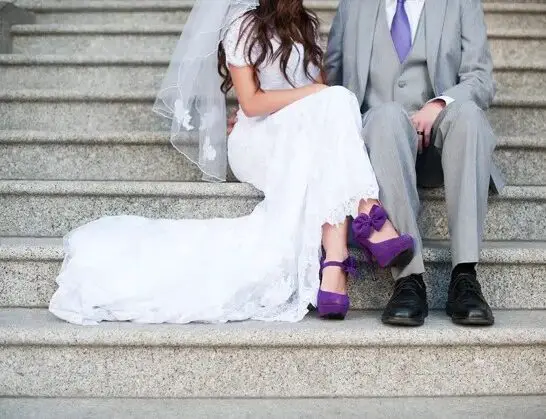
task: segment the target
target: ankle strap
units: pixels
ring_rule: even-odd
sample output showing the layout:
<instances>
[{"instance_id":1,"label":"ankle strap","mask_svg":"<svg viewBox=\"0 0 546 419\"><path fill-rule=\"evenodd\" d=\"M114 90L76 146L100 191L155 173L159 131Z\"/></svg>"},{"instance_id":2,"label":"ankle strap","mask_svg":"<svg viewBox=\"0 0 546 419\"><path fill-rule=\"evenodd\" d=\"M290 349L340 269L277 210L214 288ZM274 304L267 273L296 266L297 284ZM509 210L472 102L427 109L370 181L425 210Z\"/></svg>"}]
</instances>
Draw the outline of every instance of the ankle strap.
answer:
<instances>
[{"instance_id":1,"label":"ankle strap","mask_svg":"<svg viewBox=\"0 0 546 419\"><path fill-rule=\"evenodd\" d=\"M384 225L388 219L388 215L384 209L384 208L378 205L374 205L371 210L369 214L361 214L353 221L352 228L356 238L365 239L369 238L372 233L372 229L377 231L381 230Z\"/></svg>"},{"instance_id":2,"label":"ankle strap","mask_svg":"<svg viewBox=\"0 0 546 419\"><path fill-rule=\"evenodd\" d=\"M322 274L323 270L328 267L339 267L346 273L352 276L357 276L357 263L355 258L350 256L342 262L336 261L332 261L324 262L324 260L321 260L320 269L320 274Z\"/></svg>"}]
</instances>

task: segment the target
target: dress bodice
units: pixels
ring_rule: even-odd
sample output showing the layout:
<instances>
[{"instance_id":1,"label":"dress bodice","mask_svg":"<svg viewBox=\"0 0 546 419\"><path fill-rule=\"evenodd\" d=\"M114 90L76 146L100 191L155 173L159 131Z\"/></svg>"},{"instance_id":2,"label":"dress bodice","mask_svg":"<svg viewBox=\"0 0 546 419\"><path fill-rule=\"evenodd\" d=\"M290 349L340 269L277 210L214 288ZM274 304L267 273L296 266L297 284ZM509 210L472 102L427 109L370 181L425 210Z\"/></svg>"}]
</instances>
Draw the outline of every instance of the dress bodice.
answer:
<instances>
[{"instance_id":1,"label":"dress bodice","mask_svg":"<svg viewBox=\"0 0 546 419\"><path fill-rule=\"evenodd\" d=\"M289 89L295 87L301 87L314 82L306 75L304 64L304 46L300 43L294 43L291 55L289 59L286 72L290 79L293 85L287 81L280 67L280 57L274 60L268 59L259 67L259 72L258 76L262 90L270 90ZM246 29L245 17L242 17L235 21L227 31L222 42L226 53L226 60L228 64L239 67L243 67L249 65L247 58L247 41L250 35L245 29L241 34L241 28ZM317 66L309 64L309 73L312 79L316 79L321 72ZM280 46L280 42L276 39L272 38L273 57ZM253 48L252 57L257 56L260 52L257 46Z\"/></svg>"}]
</instances>

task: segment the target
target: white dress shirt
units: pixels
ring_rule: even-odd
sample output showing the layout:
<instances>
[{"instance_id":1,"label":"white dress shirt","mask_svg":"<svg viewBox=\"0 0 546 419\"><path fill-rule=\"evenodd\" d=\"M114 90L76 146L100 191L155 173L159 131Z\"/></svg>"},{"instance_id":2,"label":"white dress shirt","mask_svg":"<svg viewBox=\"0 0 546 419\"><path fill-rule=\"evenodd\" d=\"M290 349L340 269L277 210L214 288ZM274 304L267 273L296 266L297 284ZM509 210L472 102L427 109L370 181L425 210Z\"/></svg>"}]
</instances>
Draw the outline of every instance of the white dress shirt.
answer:
<instances>
[{"instance_id":1,"label":"white dress shirt","mask_svg":"<svg viewBox=\"0 0 546 419\"><path fill-rule=\"evenodd\" d=\"M405 9L408 16L412 34L412 40L414 40L418 29L419 23L424 6L426 0L405 0ZM397 7L397 0L386 0L386 7L387 21L390 31L392 24ZM454 102L454 99L448 96L440 96L431 100L432 101L440 99L445 102L446 106Z\"/></svg>"},{"instance_id":2,"label":"white dress shirt","mask_svg":"<svg viewBox=\"0 0 546 419\"><path fill-rule=\"evenodd\" d=\"M405 9L408 16L412 34L412 39L414 40L417 32L419 23L423 8L424 8L425 0L406 0L405 5ZM397 0L386 0L386 6L387 20L389 27L390 31L394 17L397 7Z\"/></svg>"}]
</instances>

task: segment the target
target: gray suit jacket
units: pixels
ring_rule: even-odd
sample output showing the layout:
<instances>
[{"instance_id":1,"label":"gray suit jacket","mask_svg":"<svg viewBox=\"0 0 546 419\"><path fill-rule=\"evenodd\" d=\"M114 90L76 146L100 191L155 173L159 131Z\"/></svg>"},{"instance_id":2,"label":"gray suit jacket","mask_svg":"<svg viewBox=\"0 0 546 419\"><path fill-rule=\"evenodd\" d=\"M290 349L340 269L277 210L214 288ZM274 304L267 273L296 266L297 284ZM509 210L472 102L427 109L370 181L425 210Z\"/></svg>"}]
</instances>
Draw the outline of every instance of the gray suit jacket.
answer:
<instances>
[{"instance_id":1,"label":"gray suit jacket","mask_svg":"<svg viewBox=\"0 0 546 419\"><path fill-rule=\"evenodd\" d=\"M435 95L447 95L458 101L472 101L485 110L491 105L496 89L492 74L493 65L487 38L487 34L481 0L427 0L425 4L426 18L426 43L428 68ZM341 0L336 17L331 28L325 62L325 67L329 85L343 85L353 91L362 104L366 90L375 23L377 19L381 0Z\"/></svg>"},{"instance_id":2,"label":"gray suit jacket","mask_svg":"<svg viewBox=\"0 0 546 419\"><path fill-rule=\"evenodd\" d=\"M427 0L425 4L426 20L426 44L428 68L435 96L445 95L461 102L472 101L486 111L492 103L496 90L496 86L493 76L493 64L487 37L487 32L481 0ZM378 17L381 0L341 0L331 30L325 60L325 68L329 85L343 85L355 93L360 103L364 100L368 80L375 24ZM498 169L492 165L492 185L497 190L502 189L504 182Z\"/></svg>"}]
</instances>

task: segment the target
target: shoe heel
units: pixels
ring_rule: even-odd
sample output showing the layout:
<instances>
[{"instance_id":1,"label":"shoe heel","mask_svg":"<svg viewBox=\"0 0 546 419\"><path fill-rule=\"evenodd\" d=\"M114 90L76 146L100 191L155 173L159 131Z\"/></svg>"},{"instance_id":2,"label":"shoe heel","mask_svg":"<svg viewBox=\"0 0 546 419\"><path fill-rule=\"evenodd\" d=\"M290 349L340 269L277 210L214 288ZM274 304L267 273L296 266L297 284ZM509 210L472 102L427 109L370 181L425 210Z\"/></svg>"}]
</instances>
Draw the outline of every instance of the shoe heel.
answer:
<instances>
[{"instance_id":1,"label":"shoe heel","mask_svg":"<svg viewBox=\"0 0 546 419\"><path fill-rule=\"evenodd\" d=\"M321 305L318 311L321 318L329 320L344 320L346 316L348 311L346 307L341 305Z\"/></svg>"},{"instance_id":2,"label":"shoe heel","mask_svg":"<svg viewBox=\"0 0 546 419\"><path fill-rule=\"evenodd\" d=\"M402 268L408 265L412 260L414 256L414 251L413 247L403 251L397 255L391 260L379 265L383 268L392 268L390 267Z\"/></svg>"}]
</instances>

